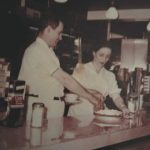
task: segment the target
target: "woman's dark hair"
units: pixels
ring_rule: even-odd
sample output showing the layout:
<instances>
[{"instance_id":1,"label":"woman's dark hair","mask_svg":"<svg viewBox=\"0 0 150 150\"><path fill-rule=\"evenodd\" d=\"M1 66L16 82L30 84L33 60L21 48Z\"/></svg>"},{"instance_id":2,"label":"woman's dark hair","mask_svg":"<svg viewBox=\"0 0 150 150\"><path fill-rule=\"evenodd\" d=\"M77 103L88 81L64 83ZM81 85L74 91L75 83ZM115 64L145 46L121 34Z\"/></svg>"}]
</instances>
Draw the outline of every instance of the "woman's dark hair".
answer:
<instances>
[{"instance_id":1,"label":"woman's dark hair","mask_svg":"<svg viewBox=\"0 0 150 150\"><path fill-rule=\"evenodd\" d=\"M87 57L86 56L86 61L83 62L86 63L93 60L93 52L97 52L100 48L107 47L111 49L113 49L111 47L111 43L108 41L94 41L96 42L92 42L88 51L86 55Z\"/></svg>"},{"instance_id":2,"label":"woman's dark hair","mask_svg":"<svg viewBox=\"0 0 150 150\"><path fill-rule=\"evenodd\" d=\"M46 12L44 13L43 13L40 19L39 24L39 32L42 32L46 27L50 25L50 26L54 29L58 26L60 22L63 22L61 17L59 17L61 16L56 13L52 12L47 12L49 13Z\"/></svg>"},{"instance_id":3,"label":"woman's dark hair","mask_svg":"<svg viewBox=\"0 0 150 150\"><path fill-rule=\"evenodd\" d=\"M92 52L96 52L100 49L106 47L106 48L110 48L112 51L111 42L109 41L103 41L99 42L97 44L93 45L93 47ZM108 62L105 64L105 68L109 70L111 65L111 57Z\"/></svg>"},{"instance_id":4,"label":"woman's dark hair","mask_svg":"<svg viewBox=\"0 0 150 150\"><path fill-rule=\"evenodd\" d=\"M111 47L111 43L108 41L99 41L101 42L93 43L92 45L92 49L91 50L95 52L96 52L101 48L106 47L112 49Z\"/></svg>"}]
</instances>

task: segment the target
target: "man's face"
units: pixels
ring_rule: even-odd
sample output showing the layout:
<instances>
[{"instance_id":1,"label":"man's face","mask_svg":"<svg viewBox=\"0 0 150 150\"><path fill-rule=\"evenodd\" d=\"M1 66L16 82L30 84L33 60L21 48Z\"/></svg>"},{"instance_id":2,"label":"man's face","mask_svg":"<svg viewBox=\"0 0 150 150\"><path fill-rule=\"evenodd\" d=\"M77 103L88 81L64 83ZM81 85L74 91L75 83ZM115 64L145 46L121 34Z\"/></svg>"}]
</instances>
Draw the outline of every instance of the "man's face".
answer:
<instances>
[{"instance_id":1,"label":"man's face","mask_svg":"<svg viewBox=\"0 0 150 150\"><path fill-rule=\"evenodd\" d=\"M59 22L59 24L54 30L51 26L48 34L48 40L49 46L53 48L57 46L57 42L58 44L59 40L62 40L62 32L64 27L62 22Z\"/></svg>"}]
</instances>

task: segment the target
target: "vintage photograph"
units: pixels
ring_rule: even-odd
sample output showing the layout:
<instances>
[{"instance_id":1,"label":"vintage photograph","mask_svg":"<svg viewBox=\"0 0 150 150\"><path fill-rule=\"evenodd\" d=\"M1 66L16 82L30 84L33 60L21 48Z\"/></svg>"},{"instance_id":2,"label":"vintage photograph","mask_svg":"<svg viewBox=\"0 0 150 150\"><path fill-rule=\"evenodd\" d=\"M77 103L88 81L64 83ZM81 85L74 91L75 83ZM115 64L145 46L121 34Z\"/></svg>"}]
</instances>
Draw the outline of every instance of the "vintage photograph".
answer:
<instances>
[{"instance_id":1,"label":"vintage photograph","mask_svg":"<svg viewBox=\"0 0 150 150\"><path fill-rule=\"evenodd\" d=\"M0 149L5 150L107 150L150 150L150 0L2 0L0 7L1 12L0 35L0 130Z\"/></svg>"}]
</instances>

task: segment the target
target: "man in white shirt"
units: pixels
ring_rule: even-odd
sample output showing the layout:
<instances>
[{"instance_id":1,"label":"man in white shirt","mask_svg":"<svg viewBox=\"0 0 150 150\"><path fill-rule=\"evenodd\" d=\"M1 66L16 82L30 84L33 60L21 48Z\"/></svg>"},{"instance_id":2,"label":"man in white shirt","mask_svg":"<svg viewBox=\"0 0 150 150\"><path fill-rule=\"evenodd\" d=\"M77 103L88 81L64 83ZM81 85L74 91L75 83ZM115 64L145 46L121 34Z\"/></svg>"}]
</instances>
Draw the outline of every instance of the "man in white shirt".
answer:
<instances>
[{"instance_id":1,"label":"man in white shirt","mask_svg":"<svg viewBox=\"0 0 150 150\"><path fill-rule=\"evenodd\" d=\"M101 101L103 100L103 96L99 93L95 95L94 95L90 93L67 73L63 71L61 67L58 59L55 54L53 50L56 46L58 42L58 41L62 39L61 34L63 30L63 23L57 16L51 15L47 15L41 19L41 23L39 28L39 32L37 37L35 41L27 48L24 54L21 67L19 74L18 79L23 80L25 80L27 84L29 87L29 93L32 93L38 95L38 98L33 97L29 97L28 101L27 112L27 120L31 120L32 108L32 103L37 102L43 102L48 109L48 118L56 117L60 117L63 116L64 110L64 102L59 100L54 100L54 97L62 97L64 94L64 87L65 87L71 91L81 96L86 98L89 102L93 104L95 109L97 110L101 108Z\"/></svg>"}]
</instances>

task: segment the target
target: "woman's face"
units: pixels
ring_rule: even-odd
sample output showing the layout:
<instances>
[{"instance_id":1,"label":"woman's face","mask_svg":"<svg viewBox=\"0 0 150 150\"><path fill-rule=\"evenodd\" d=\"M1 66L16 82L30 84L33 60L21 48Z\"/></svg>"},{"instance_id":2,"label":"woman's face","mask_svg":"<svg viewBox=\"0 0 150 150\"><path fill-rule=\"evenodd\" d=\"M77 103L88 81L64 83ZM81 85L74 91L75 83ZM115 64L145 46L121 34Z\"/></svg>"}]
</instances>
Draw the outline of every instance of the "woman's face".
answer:
<instances>
[{"instance_id":1,"label":"woman's face","mask_svg":"<svg viewBox=\"0 0 150 150\"><path fill-rule=\"evenodd\" d=\"M100 48L97 52L93 52L93 58L94 56L93 60L94 62L102 66L103 66L107 63L110 58L111 54L111 49L107 47L104 47Z\"/></svg>"}]
</instances>

